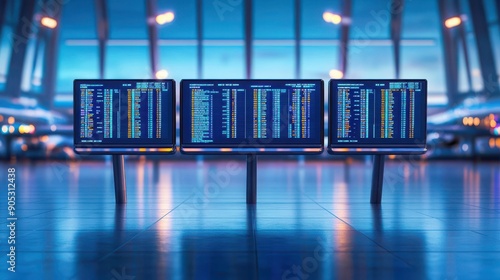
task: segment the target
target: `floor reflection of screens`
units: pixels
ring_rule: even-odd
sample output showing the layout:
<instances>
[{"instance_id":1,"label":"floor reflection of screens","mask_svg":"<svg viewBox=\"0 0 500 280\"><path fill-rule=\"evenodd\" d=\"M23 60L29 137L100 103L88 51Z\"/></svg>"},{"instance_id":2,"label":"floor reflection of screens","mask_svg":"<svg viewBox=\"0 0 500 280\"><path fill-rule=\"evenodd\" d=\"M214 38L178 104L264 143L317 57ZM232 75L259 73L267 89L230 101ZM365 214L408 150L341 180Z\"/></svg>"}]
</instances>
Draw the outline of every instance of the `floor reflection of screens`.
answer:
<instances>
[{"instance_id":1,"label":"floor reflection of screens","mask_svg":"<svg viewBox=\"0 0 500 280\"><path fill-rule=\"evenodd\" d=\"M323 80L182 80L181 85L181 151L188 153L204 153L208 152L219 153L232 152L283 153L320 153L323 148Z\"/></svg>"},{"instance_id":2,"label":"floor reflection of screens","mask_svg":"<svg viewBox=\"0 0 500 280\"><path fill-rule=\"evenodd\" d=\"M329 151L335 153L350 153L357 152L380 153L424 153L426 149L427 80L331 80L329 87Z\"/></svg>"},{"instance_id":3,"label":"floor reflection of screens","mask_svg":"<svg viewBox=\"0 0 500 280\"><path fill-rule=\"evenodd\" d=\"M174 153L175 139L175 82L171 80L74 80L74 124L75 132L74 136L75 150L80 153Z\"/></svg>"}]
</instances>

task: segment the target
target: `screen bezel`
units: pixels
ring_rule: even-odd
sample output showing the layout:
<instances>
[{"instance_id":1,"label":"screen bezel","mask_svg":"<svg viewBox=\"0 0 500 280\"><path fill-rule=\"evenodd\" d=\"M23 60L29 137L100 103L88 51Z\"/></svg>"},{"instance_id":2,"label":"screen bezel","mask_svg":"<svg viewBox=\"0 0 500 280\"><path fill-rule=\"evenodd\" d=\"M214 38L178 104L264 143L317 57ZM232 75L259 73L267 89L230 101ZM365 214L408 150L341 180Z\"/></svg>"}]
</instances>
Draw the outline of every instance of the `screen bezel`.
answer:
<instances>
[{"instance_id":1,"label":"screen bezel","mask_svg":"<svg viewBox=\"0 0 500 280\"><path fill-rule=\"evenodd\" d=\"M321 154L324 150L324 81L321 79L183 79L180 83L180 151L184 154L279 154L283 155L304 154ZM205 144L205 148L200 145L185 144L183 139L184 129L183 121L184 87L185 83L208 83L206 82L221 83L256 82L261 83L269 82L270 83L277 82L288 83L286 82L307 83L319 83L320 97L320 141L317 145L299 144L286 145L282 144L268 145L266 146L257 144L247 140L246 143L242 143L238 145Z\"/></svg>"},{"instance_id":2,"label":"screen bezel","mask_svg":"<svg viewBox=\"0 0 500 280\"><path fill-rule=\"evenodd\" d=\"M74 150L77 154L88 155L97 155L120 154L125 155L148 154L174 154L176 151L176 82L172 79L75 79L73 82L73 86L74 134ZM171 143L163 144L141 144L139 143L135 145L127 144L106 144L92 143L90 144L78 142L78 135L80 135L80 126L79 115L76 114L80 109L80 100L77 95L80 83L98 83L101 82L129 82L133 83L140 82L167 82L171 83L172 113L171 112L172 123L171 125L172 129L171 134L172 136Z\"/></svg>"},{"instance_id":3,"label":"screen bezel","mask_svg":"<svg viewBox=\"0 0 500 280\"><path fill-rule=\"evenodd\" d=\"M331 154L383 154L387 155L414 154L424 154L427 150L426 146L427 124L427 100L428 94L427 79L344 79L340 80L332 79L329 81L328 94L328 142L327 151ZM373 82L422 82L425 89L423 101L423 105L420 112L424 119L423 132L423 141L419 141L414 144L406 144L400 145L390 144L371 144L349 143L333 143L333 139L337 139L332 128L332 121L336 119L335 115L337 107L332 105L332 91L337 83L352 83Z\"/></svg>"}]
</instances>

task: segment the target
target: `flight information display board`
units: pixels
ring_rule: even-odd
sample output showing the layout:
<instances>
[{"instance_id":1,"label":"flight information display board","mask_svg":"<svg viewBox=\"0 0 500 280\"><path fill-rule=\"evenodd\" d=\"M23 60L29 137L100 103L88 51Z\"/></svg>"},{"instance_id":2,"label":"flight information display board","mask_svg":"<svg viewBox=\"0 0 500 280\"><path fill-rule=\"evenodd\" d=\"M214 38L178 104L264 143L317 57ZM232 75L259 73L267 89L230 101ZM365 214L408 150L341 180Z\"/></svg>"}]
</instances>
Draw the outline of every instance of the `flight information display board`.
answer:
<instances>
[{"instance_id":1,"label":"flight information display board","mask_svg":"<svg viewBox=\"0 0 500 280\"><path fill-rule=\"evenodd\" d=\"M181 151L185 153L281 153L286 154L301 153L322 153L324 132L323 122L324 86L322 80L182 80L181 85Z\"/></svg>"},{"instance_id":2,"label":"flight information display board","mask_svg":"<svg viewBox=\"0 0 500 280\"><path fill-rule=\"evenodd\" d=\"M329 153L377 153L397 154L406 153L417 154L426 152L427 91L427 80L331 80L329 86Z\"/></svg>"},{"instance_id":3,"label":"flight information display board","mask_svg":"<svg viewBox=\"0 0 500 280\"><path fill-rule=\"evenodd\" d=\"M75 152L85 154L115 154L158 153L175 153L175 81L171 80L74 80L74 136Z\"/></svg>"}]
</instances>

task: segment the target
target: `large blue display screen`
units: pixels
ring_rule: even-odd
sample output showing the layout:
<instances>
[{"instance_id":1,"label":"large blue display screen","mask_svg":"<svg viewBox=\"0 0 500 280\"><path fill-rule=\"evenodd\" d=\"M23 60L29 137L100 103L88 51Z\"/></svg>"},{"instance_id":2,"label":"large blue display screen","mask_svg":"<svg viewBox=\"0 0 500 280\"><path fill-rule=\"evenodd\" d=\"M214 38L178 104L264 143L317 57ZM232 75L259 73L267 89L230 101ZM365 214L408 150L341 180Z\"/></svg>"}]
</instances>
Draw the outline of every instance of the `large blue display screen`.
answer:
<instances>
[{"instance_id":1,"label":"large blue display screen","mask_svg":"<svg viewBox=\"0 0 500 280\"><path fill-rule=\"evenodd\" d=\"M113 148L124 152L128 151L155 152L172 152L175 145L175 84L173 80L74 80L74 87L75 148L76 152L108 151L113 152Z\"/></svg>"},{"instance_id":2,"label":"large blue display screen","mask_svg":"<svg viewBox=\"0 0 500 280\"><path fill-rule=\"evenodd\" d=\"M256 152L321 152L323 145L323 80L182 80L181 85L181 152L200 152L204 151L221 152L231 152L252 150Z\"/></svg>"}]
</instances>

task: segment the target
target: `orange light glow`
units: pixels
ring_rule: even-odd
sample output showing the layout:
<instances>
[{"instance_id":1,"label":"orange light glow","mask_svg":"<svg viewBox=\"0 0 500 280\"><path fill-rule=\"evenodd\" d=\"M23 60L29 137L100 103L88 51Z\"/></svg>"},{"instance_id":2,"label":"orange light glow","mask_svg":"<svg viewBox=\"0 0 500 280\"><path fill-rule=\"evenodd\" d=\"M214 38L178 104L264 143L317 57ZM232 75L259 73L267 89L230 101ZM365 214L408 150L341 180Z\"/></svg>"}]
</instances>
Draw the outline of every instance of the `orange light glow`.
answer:
<instances>
[{"instance_id":1,"label":"orange light glow","mask_svg":"<svg viewBox=\"0 0 500 280\"><path fill-rule=\"evenodd\" d=\"M323 18L325 22L336 24L336 25L342 22L342 17L340 15L331 13L332 12L324 12L323 14Z\"/></svg>"},{"instance_id":2,"label":"orange light glow","mask_svg":"<svg viewBox=\"0 0 500 280\"><path fill-rule=\"evenodd\" d=\"M474 126L479 126L480 122L480 119L477 117L475 117L474 120Z\"/></svg>"},{"instance_id":3,"label":"orange light glow","mask_svg":"<svg viewBox=\"0 0 500 280\"><path fill-rule=\"evenodd\" d=\"M457 26L461 24L462 22L461 18L457 16L449 18L445 22L445 26L448 28L452 28Z\"/></svg>"},{"instance_id":4,"label":"orange light glow","mask_svg":"<svg viewBox=\"0 0 500 280\"><path fill-rule=\"evenodd\" d=\"M497 124L497 122L493 119L491 119L490 122L490 126L491 128L495 128Z\"/></svg>"},{"instance_id":5,"label":"orange light glow","mask_svg":"<svg viewBox=\"0 0 500 280\"><path fill-rule=\"evenodd\" d=\"M469 117L465 117L463 121L464 125L468 126L473 125L473 118Z\"/></svg>"},{"instance_id":6,"label":"orange light glow","mask_svg":"<svg viewBox=\"0 0 500 280\"><path fill-rule=\"evenodd\" d=\"M8 124L14 124L15 120L15 118L11 116L11 117L8 118Z\"/></svg>"},{"instance_id":7,"label":"orange light glow","mask_svg":"<svg viewBox=\"0 0 500 280\"><path fill-rule=\"evenodd\" d=\"M52 18L48 17L42 17L41 22L42 25L48 28L52 29L56 28L58 24L56 20Z\"/></svg>"},{"instance_id":8,"label":"orange light glow","mask_svg":"<svg viewBox=\"0 0 500 280\"><path fill-rule=\"evenodd\" d=\"M156 18L156 22L161 25L172 22L175 18L175 14L172 12L166 12L166 13L158 15Z\"/></svg>"},{"instance_id":9,"label":"orange light glow","mask_svg":"<svg viewBox=\"0 0 500 280\"><path fill-rule=\"evenodd\" d=\"M165 79L169 76L169 72L167 70L163 69L164 70L159 70L155 75L157 79Z\"/></svg>"},{"instance_id":10,"label":"orange light glow","mask_svg":"<svg viewBox=\"0 0 500 280\"><path fill-rule=\"evenodd\" d=\"M495 139L494 138L490 138L489 141L489 146L490 148L494 148L495 146Z\"/></svg>"},{"instance_id":11,"label":"orange light glow","mask_svg":"<svg viewBox=\"0 0 500 280\"><path fill-rule=\"evenodd\" d=\"M344 75L342 71L334 69L332 69L329 73L330 78L335 79L342 79Z\"/></svg>"},{"instance_id":12,"label":"orange light glow","mask_svg":"<svg viewBox=\"0 0 500 280\"><path fill-rule=\"evenodd\" d=\"M21 151L25 151L24 152L28 150L28 148L26 144L22 144L21 149L23 150Z\"/></svg>"}]
</instances>

